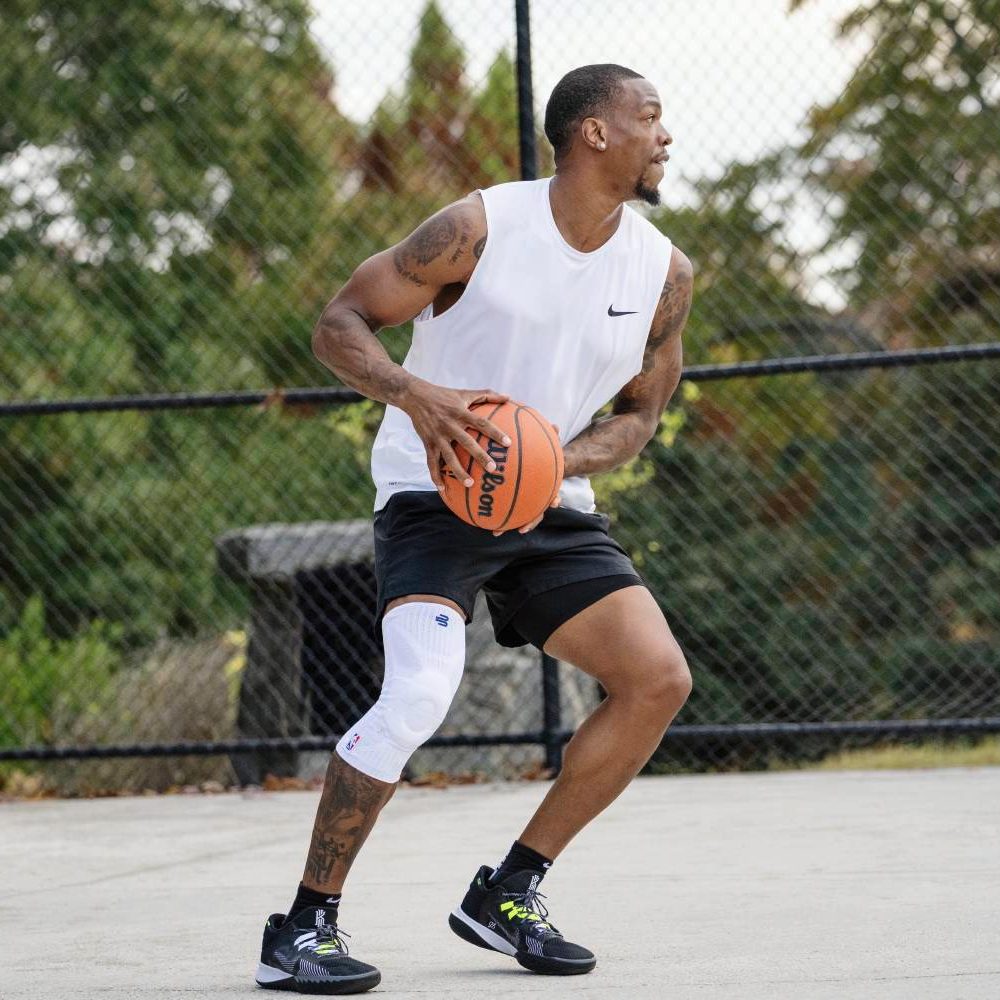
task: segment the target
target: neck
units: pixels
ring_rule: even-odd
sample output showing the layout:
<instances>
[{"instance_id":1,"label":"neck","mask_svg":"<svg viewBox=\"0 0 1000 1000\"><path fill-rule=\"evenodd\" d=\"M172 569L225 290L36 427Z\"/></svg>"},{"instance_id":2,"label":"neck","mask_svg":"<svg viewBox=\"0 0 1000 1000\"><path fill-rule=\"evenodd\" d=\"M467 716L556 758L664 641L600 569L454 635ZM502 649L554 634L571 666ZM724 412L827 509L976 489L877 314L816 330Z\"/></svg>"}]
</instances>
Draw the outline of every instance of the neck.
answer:
<instances>
[{"instance_id":1,"label":"neck","mask_svg":"<svg viewBox=\"0 0 1000 1000\"><path fill-rule=\"evenodd\" d=\"M623 202L619 195L602 191L593 179L573 172L556 173L550 185L549 195L554 221L560 233L569 245L580 252L590 252L600 247L613 236L621 220Z\"/></svg>"}]
</instances>

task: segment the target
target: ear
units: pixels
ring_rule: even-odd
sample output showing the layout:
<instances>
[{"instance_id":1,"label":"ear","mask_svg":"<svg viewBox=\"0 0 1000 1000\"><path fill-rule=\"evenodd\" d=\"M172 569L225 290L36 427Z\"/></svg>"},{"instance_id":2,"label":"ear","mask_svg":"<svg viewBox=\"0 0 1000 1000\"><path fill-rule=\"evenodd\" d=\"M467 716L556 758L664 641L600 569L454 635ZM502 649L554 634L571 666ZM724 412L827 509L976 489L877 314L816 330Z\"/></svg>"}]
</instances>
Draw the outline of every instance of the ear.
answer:
<instances>
[{"instance_id":1,"label":"ear","mask_svg":"<svg viewBox=\"0 0 1000 1000\"><path fill-rule=\"evenodd\" d=\"M581 123L581 133L585 143L593 149L600 151L606 150L607 140L607 130L605 122L600 119L592 117L588 117Z\"/></svg>"}]
</instances>

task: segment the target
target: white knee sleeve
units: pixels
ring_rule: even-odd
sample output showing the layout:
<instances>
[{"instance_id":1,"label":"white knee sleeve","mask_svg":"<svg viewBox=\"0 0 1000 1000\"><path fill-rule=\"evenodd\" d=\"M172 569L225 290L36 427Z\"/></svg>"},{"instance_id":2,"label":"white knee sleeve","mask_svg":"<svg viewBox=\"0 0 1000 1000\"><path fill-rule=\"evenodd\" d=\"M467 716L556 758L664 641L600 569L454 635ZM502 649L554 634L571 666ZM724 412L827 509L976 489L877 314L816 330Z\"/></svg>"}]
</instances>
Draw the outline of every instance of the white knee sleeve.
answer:
<instances>
[{"instance_id":1,"label":"white knee sleeve","mask_svg":"<svg viewBox=\"0 0 1000 1000\"><path fill-rule=\"evenodd\" d=\"M404 765L415 750L430 738L443 721L459 685L464 667L465 649L464 621L458 611L437 603L413 602L397 606L383 617L382 626L385 655L384 679L379 699L355 725L347 730L336 746L337 753L355 768L371 777L387 782L398 781Z\"/></svg>"}]
</instances>

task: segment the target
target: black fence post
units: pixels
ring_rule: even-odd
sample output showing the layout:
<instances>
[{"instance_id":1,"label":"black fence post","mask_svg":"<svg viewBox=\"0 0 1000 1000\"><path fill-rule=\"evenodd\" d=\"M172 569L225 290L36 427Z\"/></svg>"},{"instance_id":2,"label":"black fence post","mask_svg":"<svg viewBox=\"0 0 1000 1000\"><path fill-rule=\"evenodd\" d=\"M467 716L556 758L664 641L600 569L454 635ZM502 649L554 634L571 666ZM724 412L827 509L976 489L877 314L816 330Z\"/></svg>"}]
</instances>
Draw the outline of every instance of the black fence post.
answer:
<instances>
[{"instance_id":1,"label":"black fence post","mask_svg":"<svg viewBox=\"0 0 1000 1000\"><path fill-rule=\"evenodd\" d=\"M561 768L563 744L561 737L561 698L558 661L543 652L541 657L542 681L543 732L545 751L545 767L557 774Z\"/></svg>"},{"instance_id":2,"label":"black fence post","mask_svg":"<svg viewBox=\"0 0 1000 1000\"><path fill-rule=\"evenodd\" d=\"M516 62L518 101L518 119L521 180L532 180L537 178L537 161L535 141L535 127L532 84L532 68L530 46L530 31L529 0L515 0L516 44Z\"/></svg>"},{"instance_id":3,"label":"black fence post","mask_svg":"<svg viewBox=\"0 0 1000 1000\"><path fill-rule=\"evenodd\" d=\"M537 178L537 161L533 99L529 0L515 0L517 89L518 95L518 119L521 180L532 180ZM543 653L541 657L542 685L543 731L546 767L554 772L560 771L562 760L562 742L559 736L561 728L561 705L558 662Z\"/></svg>"}]
</instances>

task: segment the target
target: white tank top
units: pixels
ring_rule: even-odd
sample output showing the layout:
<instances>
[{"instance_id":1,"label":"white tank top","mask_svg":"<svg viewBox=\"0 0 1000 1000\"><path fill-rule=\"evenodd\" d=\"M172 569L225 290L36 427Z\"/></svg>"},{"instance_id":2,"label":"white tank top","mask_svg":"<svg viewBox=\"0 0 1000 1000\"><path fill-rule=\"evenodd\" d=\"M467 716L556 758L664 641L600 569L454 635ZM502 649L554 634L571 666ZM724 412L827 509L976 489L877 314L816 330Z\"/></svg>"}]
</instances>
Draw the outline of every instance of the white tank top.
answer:
<instances>
[{"instance_id":1,"label":"white tank top","mask_svg":"<svg viewBox=\"0 0 1000 1000\"><path fill-rule=\"evenodd\" d=\"M488 236L485 249L458 301L437 317L430 305L414 320L412 343L402 367L426 381L451 388L494 389L533 407L559 427L563 445L590 425L594 415L640 370L650 325L663 287L671 255L671 243L655 227L626 204L616 233L600 248L584 254L566 243L554 222L549 197L550 177L542 180L502 184L480 191L485 208ZM375 509L381 509L395 492L435 490L428 472L424 448L406 413L388 405L372 451L372 473L377 489ZM566 478L560 491L562 505L593 512L594 494L586 476Z\"/></svg>"}]
</instances>

